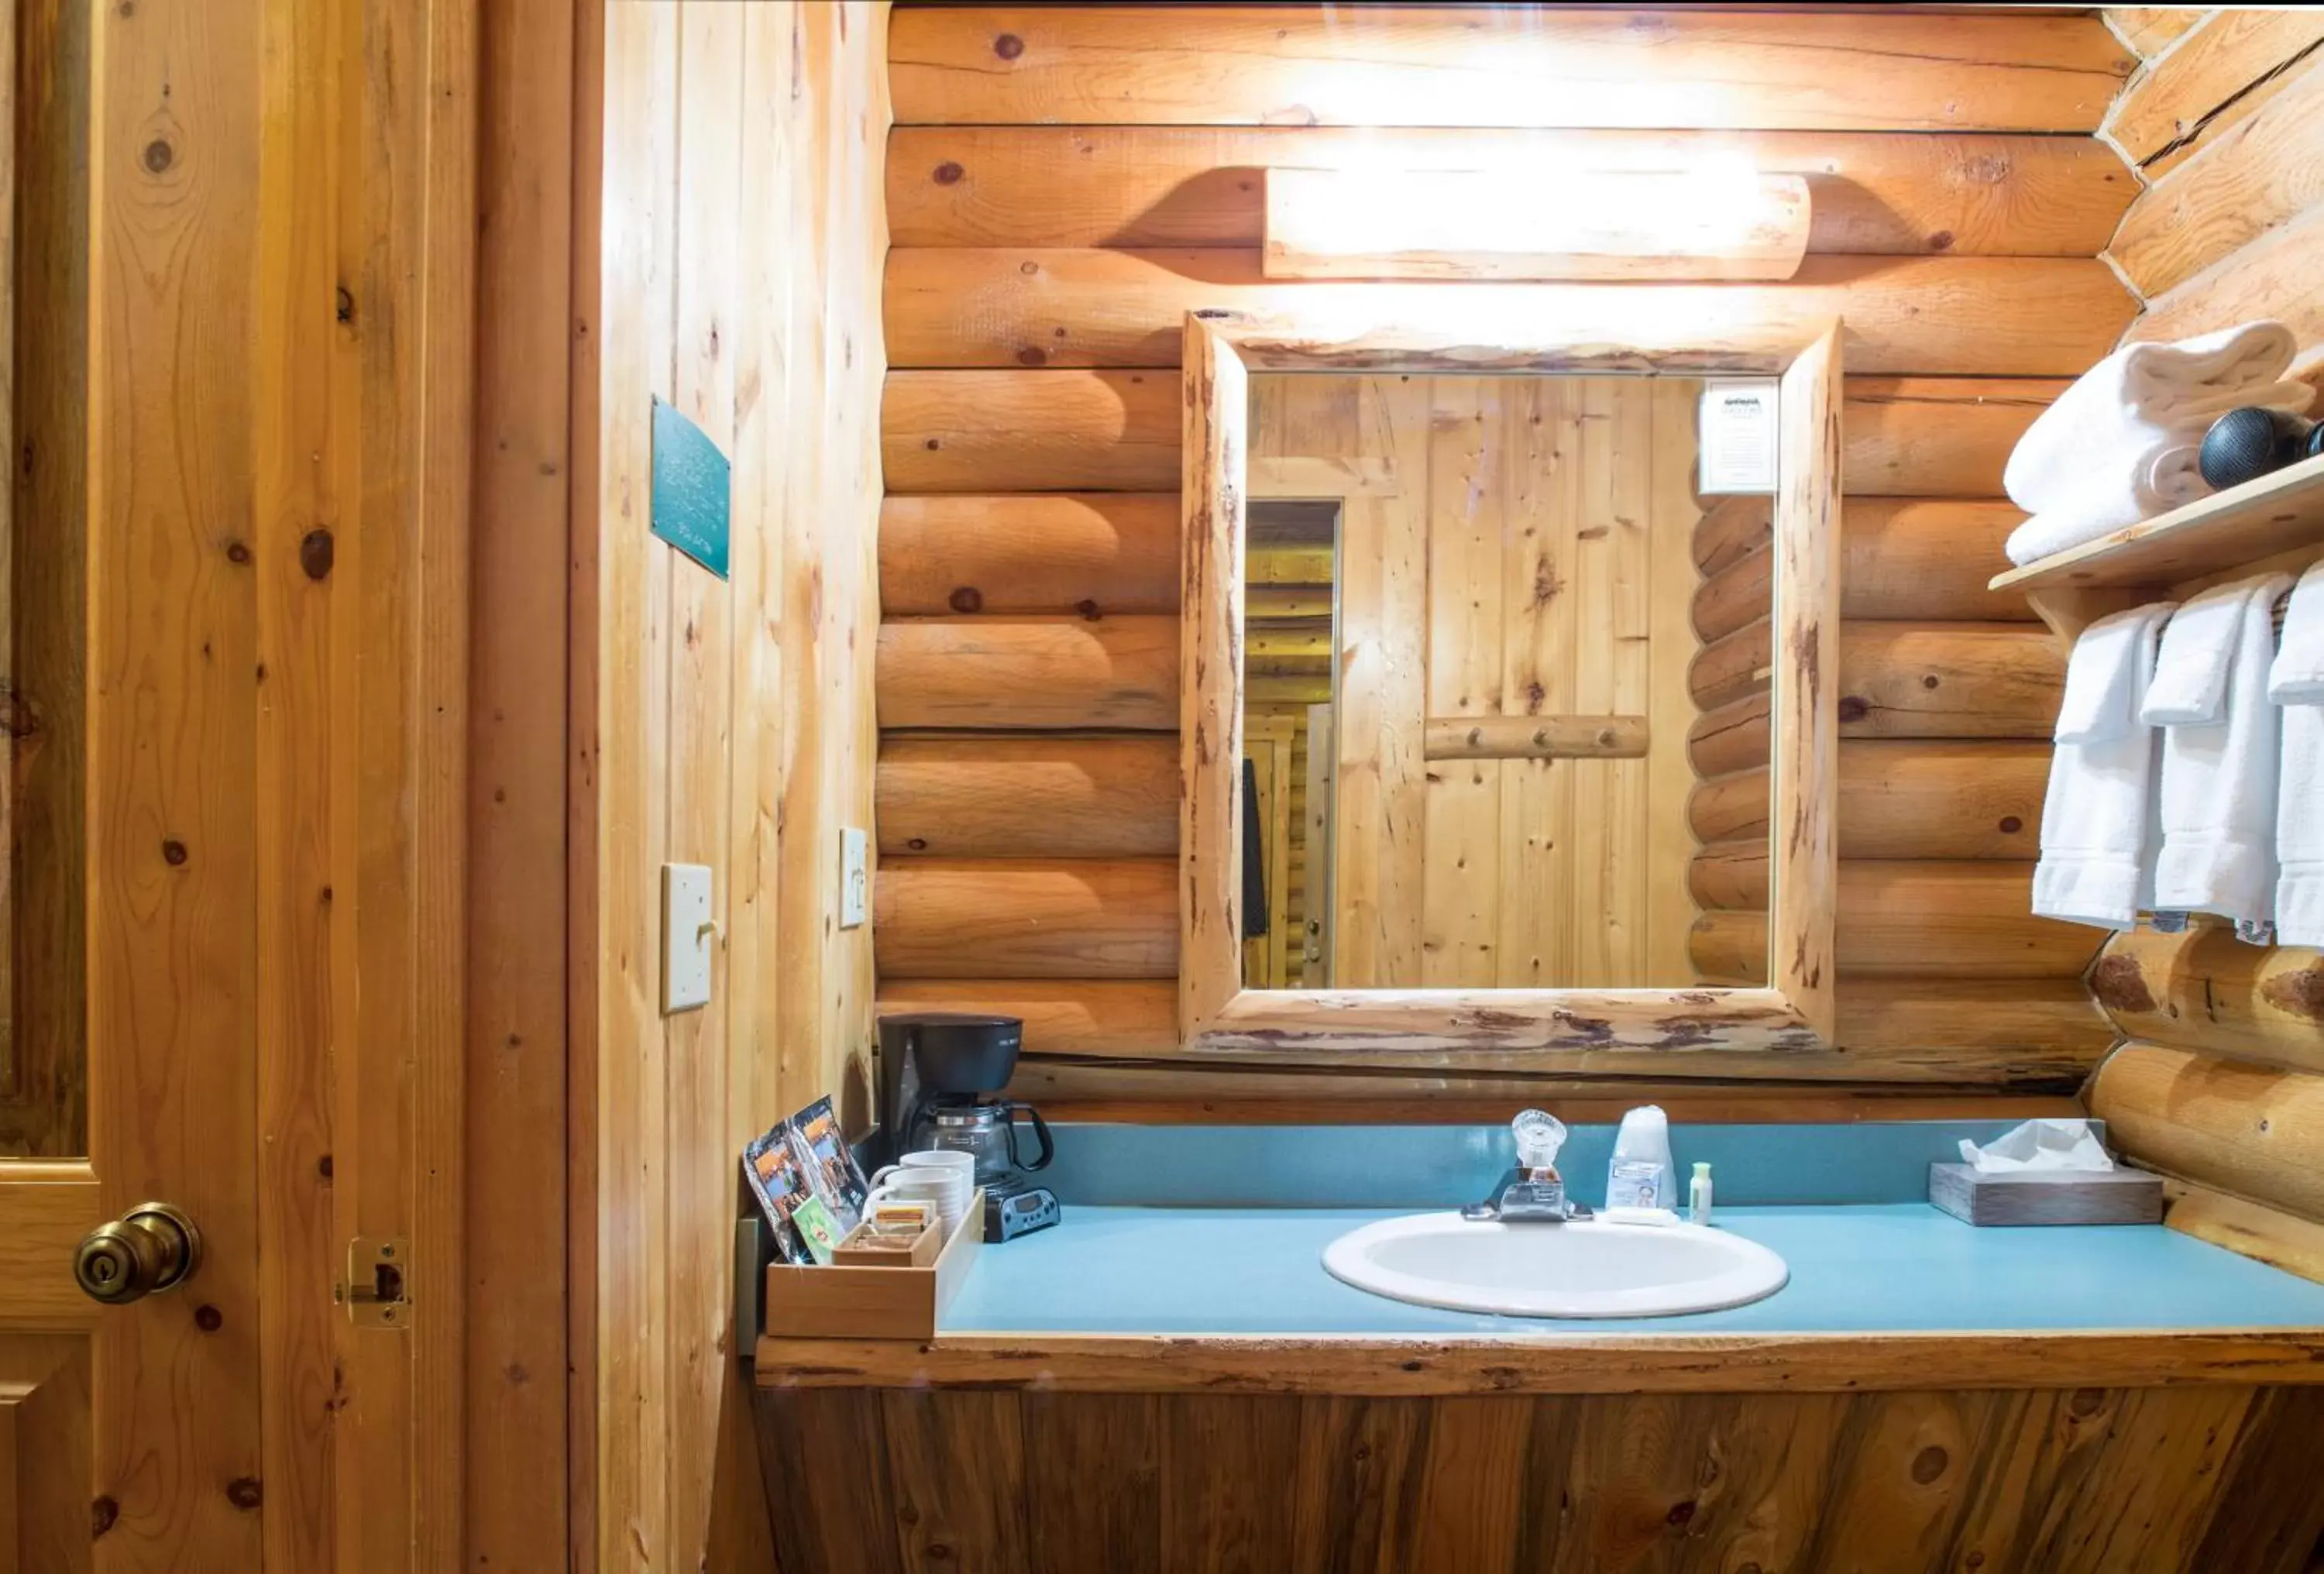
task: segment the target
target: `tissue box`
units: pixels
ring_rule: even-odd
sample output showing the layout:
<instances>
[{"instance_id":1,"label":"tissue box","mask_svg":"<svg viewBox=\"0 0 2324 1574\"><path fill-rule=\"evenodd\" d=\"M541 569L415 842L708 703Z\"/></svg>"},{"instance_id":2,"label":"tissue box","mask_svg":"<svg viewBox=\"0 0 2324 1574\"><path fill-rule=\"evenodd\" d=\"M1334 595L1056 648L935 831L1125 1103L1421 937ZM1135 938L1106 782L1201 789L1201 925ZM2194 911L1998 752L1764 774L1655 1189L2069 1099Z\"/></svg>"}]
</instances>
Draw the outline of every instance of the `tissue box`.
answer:
<instances>
[{"instance_id":1,"label":"tissue box","mask_svg":"<svg viewBox=\"0 0 2324 1574\"><path fill-rule=\"evenodd\" d=\"M1928 1196L1932 1205L1974 1226L2150 1224L2161 1222L2163 1202L2161 1178L2145 1172L2124 1169L2105 1172L2034 1171L1986 1174L1958 1162L1931 1164Z\"/></svg>"}]
</instances>

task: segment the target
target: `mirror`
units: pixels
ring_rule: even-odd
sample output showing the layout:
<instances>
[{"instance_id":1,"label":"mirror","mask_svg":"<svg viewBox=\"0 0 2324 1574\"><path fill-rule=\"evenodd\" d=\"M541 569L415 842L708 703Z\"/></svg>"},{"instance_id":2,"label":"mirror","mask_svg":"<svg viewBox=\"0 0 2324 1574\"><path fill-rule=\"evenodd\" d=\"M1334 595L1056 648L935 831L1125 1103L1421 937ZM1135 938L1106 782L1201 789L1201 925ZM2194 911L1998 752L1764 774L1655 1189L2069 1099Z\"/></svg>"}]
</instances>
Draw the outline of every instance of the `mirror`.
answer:
<instances>
[{"instance_id":1,"label":"mirror","mask_svg":"<svg viewBox=\"0 0 2324 1574\"><path fill-rule=\"evenodd\" d=\"M1250 379L1244 605L1244 987L1258 989L1638 989L1761 983L1767 888L1766 758L1737 776L1689 743L1701 719L1769 689L1767 523L1775 466L1775 381L1600 375L1276 373ZM1716 474L1703 477L1699 428L1711 410Z\"/></svg>"},{"instance_id":2,"label":"mirror","mask_svg":"<svg viewBox=\"0 0 2324 1574\"><path fill-rule=\"evenodd\" d=\"M1683 1050L1704 1074L1724 1075L1715 1052L1833 1047L1841 327L1740 319L1690 331L1683 298L1637 340L1613 343L1560 290L1414 289L1319 292L1310 313L1195 309L1185 327L1178 1027L1185 1046L1205 1054L1283 1059L1341 1051L1408 1062L1660 1072Z\"/></svg>"}]
</instances>

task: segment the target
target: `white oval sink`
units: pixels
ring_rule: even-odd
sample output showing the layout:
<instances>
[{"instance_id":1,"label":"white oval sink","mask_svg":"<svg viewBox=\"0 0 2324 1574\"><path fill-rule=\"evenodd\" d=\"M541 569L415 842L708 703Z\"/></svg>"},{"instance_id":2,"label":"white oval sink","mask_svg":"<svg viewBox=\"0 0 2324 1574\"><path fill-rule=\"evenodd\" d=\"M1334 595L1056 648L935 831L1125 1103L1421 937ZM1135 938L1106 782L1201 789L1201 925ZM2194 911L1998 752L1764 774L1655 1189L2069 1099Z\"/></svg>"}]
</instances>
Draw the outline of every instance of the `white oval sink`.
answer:
<instances>
[{"instance_id":1,"label":"white oval sink","mask_svg":"<svg viewBox=\"0 0 2324 1574\"><path fill-rule=\"evenodd\" d=\"M1360 1227L1327 1246L1323 1263L1331 1275L1361 1290L1400 1301L1461 1311L1534 1317L1601 1318L1674 1315L1729 1308L1762 1299L1784 1286L1789 1272L1782 1258L1762 1245L1722 1231L1689 1224L1651 1225L1591 1220L1560 1224L1480 1222L1449 1212L1395 1218Z\"/></svg>"}]
</instances>

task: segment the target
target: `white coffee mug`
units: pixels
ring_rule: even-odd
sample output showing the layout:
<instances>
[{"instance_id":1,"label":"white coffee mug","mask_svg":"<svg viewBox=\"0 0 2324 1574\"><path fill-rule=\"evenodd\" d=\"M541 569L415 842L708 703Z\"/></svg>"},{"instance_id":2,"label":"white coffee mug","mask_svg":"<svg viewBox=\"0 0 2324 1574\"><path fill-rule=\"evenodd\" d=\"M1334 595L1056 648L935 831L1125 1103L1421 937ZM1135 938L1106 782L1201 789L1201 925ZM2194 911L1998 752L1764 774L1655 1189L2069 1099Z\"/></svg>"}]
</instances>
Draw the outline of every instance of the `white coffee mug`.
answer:
<instances>
[{"instance_id":1,"label":"white coffee mug","mask_svg":"<svg viewBox=\"0 0 2324 1574\"><path fill-rule=\"evenodd\" d=\"M948 1236L965 1213L972 1192L969 1172L915 1165L900 1165L884 1168L875 1176L864 1206L866 1212L883 1201L927 1201L935 1205L944 1231Z\"/></svg>"},{"instance_id":2,"label":"white coffee mug","mask_svg":"<svg viewBox=\"0 0 2324 1574\"><path fill-rule=\"evenodd\" d=\"M955 1149L927 1149L904 1153L895 1164L887 1166L879 1173L883 1176L900 1169L919 1168L957 1172L973 1177L975 1160L973 1154Z\"/></svg>"}]
</instances>

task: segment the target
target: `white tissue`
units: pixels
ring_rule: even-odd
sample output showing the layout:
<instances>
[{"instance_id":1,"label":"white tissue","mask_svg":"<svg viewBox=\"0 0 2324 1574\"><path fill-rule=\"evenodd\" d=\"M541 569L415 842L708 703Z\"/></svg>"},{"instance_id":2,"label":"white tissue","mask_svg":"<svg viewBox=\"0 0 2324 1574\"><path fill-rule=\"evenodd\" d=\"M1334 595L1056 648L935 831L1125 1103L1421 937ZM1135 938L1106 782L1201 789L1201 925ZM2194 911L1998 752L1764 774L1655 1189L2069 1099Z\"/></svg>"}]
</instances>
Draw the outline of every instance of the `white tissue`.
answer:
<instances>
[{"instance_id":1,"label":"white tissue","mask_svg":"<svg viewBox=\"0 0 2324 1574\"><path fill-rule=\"evenodd\" d=\"M1987 1174L2027 1171L2110 1171L2116 1168L2087 1120L2069 1118L2039 1118L2024 1122L1982 1148L1964 1138L1960 1145L1962 1160L1977 1171Z\"/></svg>"}]
</instances>

